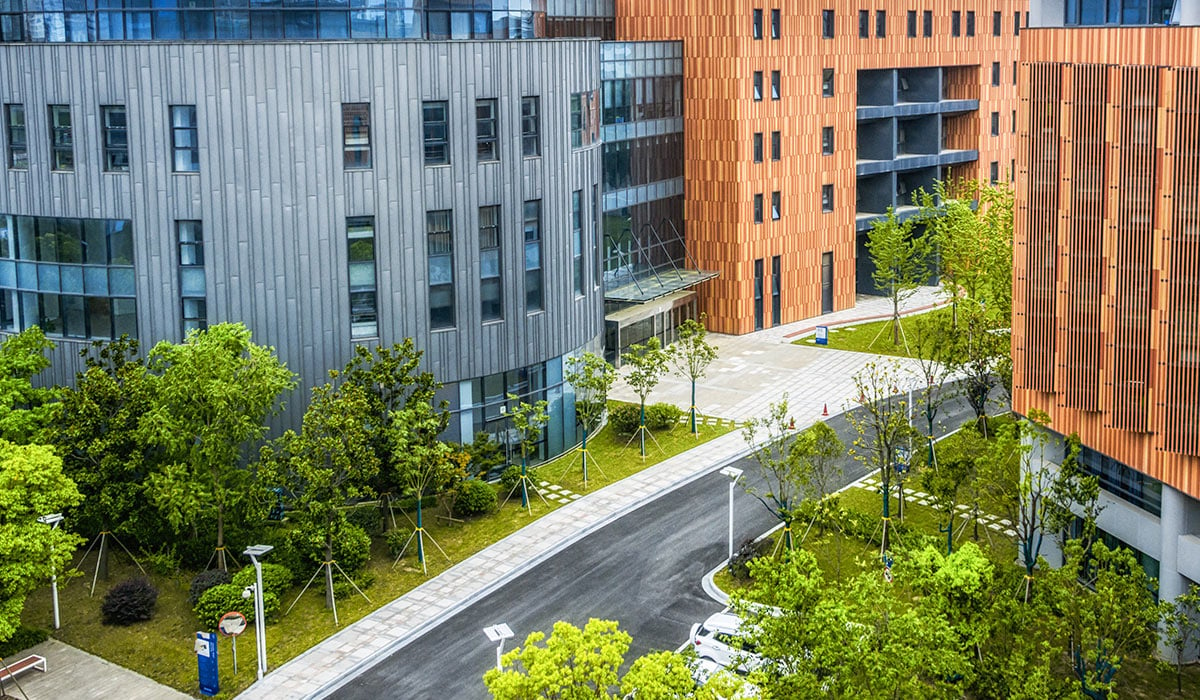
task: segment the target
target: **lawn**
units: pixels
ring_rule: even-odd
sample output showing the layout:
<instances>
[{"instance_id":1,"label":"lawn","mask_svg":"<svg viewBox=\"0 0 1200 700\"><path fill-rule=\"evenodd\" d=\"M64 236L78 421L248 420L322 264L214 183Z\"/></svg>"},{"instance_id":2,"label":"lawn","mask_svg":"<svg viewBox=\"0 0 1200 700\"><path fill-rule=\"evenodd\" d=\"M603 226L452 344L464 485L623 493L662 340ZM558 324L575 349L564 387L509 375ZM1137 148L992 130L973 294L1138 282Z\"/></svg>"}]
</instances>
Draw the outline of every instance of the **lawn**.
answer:
<instances>
[{"instance_id":1,"label":"lawn","mask_svg":"<svg viewBox=\"0 0 1200 700\"><path fill-rule=\"evenodd\" d=\"M901 316L900 323L902 331L900 344L893 344L892 320L889 319L829 329L827 346L817 346L815 335L795 340L794 344L901 357L912 357L910 350L911 345L905 340L911 341L913 333L917 332L919 315ZM930 314L950 314L951 310L948 306L928 312Z\"/></svg>"},{"instance_id":2,"label":"lawn","mask_svg":"<svg viewBox=\"0 0 1200 700\"><path fill-rule=\"evenodd\" d=\"M59 577L62 627L53 637L197 697L197 666L193 649L194 634L199 628L187 599L192 572L152 577L160 592L155 619L129 627L104 626L100 622L100 604L108 587L140 572L124 555L111 557L109 581L97 584L95 598L88 595L95 558L88 558L92 568L74 578ZM356 595L338 602L339 623L344 627L560 506L532 497L532 514L521 508L518 496L492 514L458 523L431 515L434 511L426 509L425 530L447 553L449 560L427 544L428 576L424 575L411 549L395 568L382 537L373 538L372 556L367 568L375 575L375 583L366 591L371 603ZM684 424L655 434L658 444L649 443L645 460L640 459L636 443L626 447L629 437L616 435L607 427L589 441L589 454L598 466L590 468L588 489L584 489L577 453L570 452L534 470L535 480L545 479L580 494L593 491L733 430L736 426L727 421L701 426L699 437L691 435ZM336 632L331 612L324 608L323 597L315 583L290 613L266 624L268 659L273 669ZM238 645L239 672L234 675L230 642L223 638L218 646L223 697L233 697L255 680L256 655L253 629L246 631ZM52 616L49 586L30 595L22 619L26 626L47 627ZM285 611L300 591L299 584L281 602ZM294 571L301 585L314 573ZM409 526L403 515L396 513L399 526Z\"/></svg>"}]
</instances>

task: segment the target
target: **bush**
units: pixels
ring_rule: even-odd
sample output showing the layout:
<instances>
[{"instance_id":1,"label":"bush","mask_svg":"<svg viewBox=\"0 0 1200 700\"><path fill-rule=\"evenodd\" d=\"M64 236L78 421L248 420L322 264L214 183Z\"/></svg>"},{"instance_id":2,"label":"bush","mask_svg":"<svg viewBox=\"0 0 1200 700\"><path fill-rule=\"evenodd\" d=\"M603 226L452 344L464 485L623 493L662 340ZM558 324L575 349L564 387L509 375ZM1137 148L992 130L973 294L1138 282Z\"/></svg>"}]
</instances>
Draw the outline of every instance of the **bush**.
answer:
<instances>
[{"instance_id":1,"label":"bush","mask_svg":"<svg viewBox=\"0 0 1200 700\"><path fill-rule=\"evenodd\" d=\"M305 577L309 576L324 563L324 536L321 529L310 525L303 525L290 531L286 538L286 545L279 561L292 571ZM371 542L370 537L358 526L344 522L335 531L332 543L333 558L349 575L361 568L369 559Z\"/></svg>"},{"instance_id":2,"label":"bush","mask_svg":"<svg viewBox=\"0 0 1200 700\"><path fill-rule=\"evenodd\" d=\"M393 560L399 558L413 532L410 528L398 528L390 531L386 537L386 542L389 554Z\"/></svg>"},{"instance_id":3,"label":"bush","mask_svg":"<svg viewBox=\"0 0 1200 700\"><path fill-rule=\"evenodd\" d=\"M749 562L769 553L773 545L773 539L768 537L757 541L751 539L744 542L734 555L728 566L729 571L735 580L746 581L750 579Z\"/></svg>"},{"instance_id":4,"label":"bush","mask_svg":"<svg viewBox=\"0 0 1200 700\"><path fill-rule=\"evenodd\" d=\"M334 596L335 600L342 600L358 594L358 593L345 577L335 570L334 575ZM365 570L356 574L352 577L355 584L360 590L365 591L375 582L375 574L369 570ZM324 587L320 589L324 595Z\"/></svg>"},{"instance_id":5,"label":"bush","mask_svg":"<svg viewBox=\"0 0 1200 700\"><path fill-rule=\"evenodd\" d=\"M145 577L137 577L117 584L107 592L101 607L103 623L123 626L149 620L153 617L158 595L157 589Z\"/></svg>"},{"instance_id":6,"label":"bush","mask_svg":"<svg viewBox=\"0 0 1200 700\"><path fill-rule=\"evenodd\" d=\"M189 590L189 604L194 607L205 591L217 585L232 583L232 575L227 571L216 569L200 572L192 580Z\"/></svg>"},{"instance_id":7,"label":"bush","mask_svg":"<svg viewBox=\"0 0 1200 700\"><path fill-rule=\"evenodd\" d=\"M610 425L620 434L632 434L637 430L640 424L640 409L639 405L633 404L618 404L610 411L609 418Z\"/></svg>"},{"instance_id":8,"label":"bush","mask_svg":"<svg viewBox=\"0 0 1200 700\"><path fill-rule=\"evenodd\" d=\"M274 563L261 563L264 590L268 593L272 593L281 598L291 586L293 579L292 571L285 566ZM256 573L253 566L245 566L232 577L232 583L236 586L243 587L256 583Z\"/></svg>"},{"instance_id":9,"label":"bush","mask_svg":"<svg viewBox=\"0 0 1200 700\"><path fill-rule=\"evenodd\" d=\"M156 552L149 552L143 551L143 560L153 573L159 576L170 577L180 572L181 562L174 545L169 547L164 544Z\"/></svg>"},{"instance_id":10,"label":"bush","mask_svg":"<svg viewBox=\"0 0 1200 700\"><path fill-rule=\"evenodd\" d=\"M510 493L519 482L521 475L520 465L513 465L506 468L502 473L499 482L501 493L506 494Z\"/></svg>"},{"instance_id":11,"label":"bush","mask_svg":"<svg viewBox=\"0 0 1200 700\"><path fill-rule=\"evenodd\" d=\"M225 613L233 611L241 612L250 623L254 621L253 597L243 597L244 587L230 583L217 585L209 589L203 594L193 610L200 624L206 629L215 630L220 619ZM278 596L267 591L263 596L264 613L267 619L272 619L279 610L280 604Z\"/></svg>"},{"instance_id":12,"label":"bush","mask_svg":"<svg viewBox=\"0 0 1200 700\"><path fill-rule=\"evenodd\" d=\"M7 641L0 643L0 658L9 658L46 640L49 636L48 631L20 626Z\"/></svg>"},{"instance_id":13,"label":"bush","mask_svg":"<svg viewBox=\"0 0 1200 700\"><path fill-rule=\"evenodd\" d=\"M383 512L376 504L358 506L346 511L346 521L361 528L367 535L373 537L383 533Z\"/></svg>"},{"instance_id":14,"label":"bush","mask_svg":"<svg viewBox=\"0 0 1200 700\"><path fill-rule=\"evenodd\" d=\"M678 423L684 412L675 405L664 403L656 403L646 406L646 422L647 428L653 431L669 430L675 427Z\"/></svg>"},{"instance_id":15,"label":"bush","mask_svg":"<svg viewBox=\"0 0 1200 700\"><path fill-rule=\"evenodd\" d=\"M493 486L481 480L467 480L460 485L455 499L454 508L457 514L465 516L481 515L493 511L496 507L497 499L496 492Z\"/></svg>"}]
</instances>

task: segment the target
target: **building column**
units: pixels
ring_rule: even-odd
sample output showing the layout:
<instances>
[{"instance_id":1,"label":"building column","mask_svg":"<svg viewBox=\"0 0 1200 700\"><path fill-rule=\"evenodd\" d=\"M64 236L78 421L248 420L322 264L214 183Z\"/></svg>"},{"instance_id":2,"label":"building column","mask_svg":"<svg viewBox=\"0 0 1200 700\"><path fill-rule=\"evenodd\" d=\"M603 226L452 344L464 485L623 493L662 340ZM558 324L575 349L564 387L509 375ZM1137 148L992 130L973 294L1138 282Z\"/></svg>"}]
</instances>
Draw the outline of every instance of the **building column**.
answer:
<instances>
[{"instance_id":1,"label":"building column","mask_svg":"<svg viewBox=\"0 0 1200 700\"><path fill-rule=\"evenodd\" d=\"M1186 592L1187 588L1185 579L1178 571L1178 545L1180 535L1185 532L1187 497L1164 482L1161 497L1160 536L1161 546L1159 560L1159 601L1173 602L1176 597ZM1159 656L1169 660L1174 658L1173 652L1165 646L1161 637L1159 643Z\"/></svg>"}]
</instances>

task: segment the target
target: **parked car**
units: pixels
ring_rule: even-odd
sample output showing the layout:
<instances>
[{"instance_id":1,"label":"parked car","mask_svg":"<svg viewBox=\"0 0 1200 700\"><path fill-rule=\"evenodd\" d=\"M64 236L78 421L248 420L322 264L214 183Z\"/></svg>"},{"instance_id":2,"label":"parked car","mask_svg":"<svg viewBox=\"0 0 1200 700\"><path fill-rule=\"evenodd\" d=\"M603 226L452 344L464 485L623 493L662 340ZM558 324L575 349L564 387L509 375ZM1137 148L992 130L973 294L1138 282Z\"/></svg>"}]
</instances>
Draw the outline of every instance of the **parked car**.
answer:
<instances>
[{"instance_id":1,"label":"parked car","mask_svg":"<svg viewBox=\"0 0 1200 700\"><path fill-rule=\"evenodd\" d=\"M730 700L753 700L761 696L759 688L737 673L723 667L711 659L693 657L690 662L693 678L698 688L708 685L712 689L718 692L720 697Z\"/></svg>"},{"instance_id":2,"label":"parked car","mask_svg":"<svg viewBox=\"0 0 1200 700\"><path fill-rule=\"evenodd\" d=\"M763 664L763 660L756 652L745 631L743 621L737 615L722 612L713 614L702 623L694 624L691 630L690 639L696 655L702 660L707 659L740 675L745 675Z\"/></svg>"}]
</instances>

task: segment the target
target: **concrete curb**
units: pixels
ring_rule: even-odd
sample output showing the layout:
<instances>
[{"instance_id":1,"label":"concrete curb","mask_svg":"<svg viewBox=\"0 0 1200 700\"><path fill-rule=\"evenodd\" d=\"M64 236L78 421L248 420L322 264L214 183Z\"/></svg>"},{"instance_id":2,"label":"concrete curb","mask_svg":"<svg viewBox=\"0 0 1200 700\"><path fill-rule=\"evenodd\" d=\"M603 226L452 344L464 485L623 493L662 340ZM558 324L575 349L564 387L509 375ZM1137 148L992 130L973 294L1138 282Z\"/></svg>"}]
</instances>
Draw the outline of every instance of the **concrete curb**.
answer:
<instances>
[{"instance_id":1,"label":"concrete curb","mask_svg":"<svg viewBox=\"0 0 1200 700\"><path fill-rule=\"evenodd\" d=\"M833 328L837 328L864 323L885 320L892 318L892 314L879 314L825 324L820 324ZM902 310L899 316L904 317L919 315L947 305L949 301L940 301L922 306ZM801 338L814 333L818 326L814 325L782 336L785 340L789 341Z\"/></svg>"}]
</instances>

